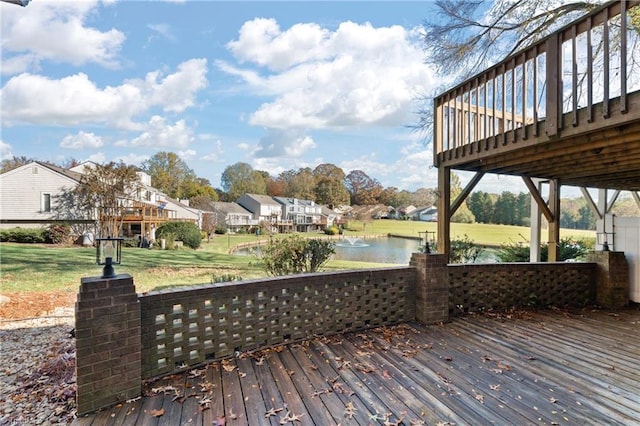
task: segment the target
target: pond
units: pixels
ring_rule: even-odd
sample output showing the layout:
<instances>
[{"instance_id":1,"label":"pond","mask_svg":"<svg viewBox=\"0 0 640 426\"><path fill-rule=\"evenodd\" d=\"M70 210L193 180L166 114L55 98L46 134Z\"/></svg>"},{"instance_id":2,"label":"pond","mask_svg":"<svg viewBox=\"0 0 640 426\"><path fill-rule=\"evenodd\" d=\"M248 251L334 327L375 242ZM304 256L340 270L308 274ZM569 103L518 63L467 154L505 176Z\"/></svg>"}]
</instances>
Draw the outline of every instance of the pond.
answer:
<instances>
[{"instance_id":1,"label":"pond","mask_svg":"<svg viewBox=\"0 0 640 426\"><path fill-rule=\"evenodd\" d=\"M331 259L338 260L359 261L366 262L391 264L408 265L413 252L418 252L421 241L416 239L402 238L396 238L392 237L388 238L363 239L352 237L346 237L336 243L335 253ZM478 262L490 262L494 261L491 254L486 248ZM241 255L248 255L256 253L258 249L254 248L249 248L245 249L239 249L235 253Z\"/></svg>"}]
</instances>

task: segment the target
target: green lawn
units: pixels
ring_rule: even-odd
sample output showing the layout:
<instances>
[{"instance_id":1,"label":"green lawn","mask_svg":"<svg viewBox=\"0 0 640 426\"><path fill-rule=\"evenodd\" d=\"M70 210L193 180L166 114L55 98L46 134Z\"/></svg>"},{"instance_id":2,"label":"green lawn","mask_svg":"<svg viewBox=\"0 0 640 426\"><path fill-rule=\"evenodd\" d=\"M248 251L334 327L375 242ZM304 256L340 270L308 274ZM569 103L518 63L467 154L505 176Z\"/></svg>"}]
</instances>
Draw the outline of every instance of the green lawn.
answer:
<instances>
[{"instance_id":1,"label":"green lawn","mask_svg":"<svg viewBox=\"0 0 640 426\"><path fill-rule=\"evenodd\" d=\"M237 244L259 240L268 240L269 236L241 235L216 236L209 242L203 242L203 247L196 251L189 249L168 251L123 248L123 264L115 267L117 273L130 273L134 278L137 291L143 292L158 288L180 285L210 283L217 277L228 275L239 276L245 279L262 277L266 275L260 266L258 259L251 257L229 255L229 250ZM101 275L101 267L95 264L95 250L91 248L0 243L0 292L61 290L76 293L82 277ZM523 241L521 235L529 236L529 229L522 227L476 224L452 224L452 238L468 235L470 239L481 245L497 245ZM377 220L365 224L359 223L352 224L353 230L347 230L345 235L360 235L393 234L419 237L419 232L435 231L437 224L408 221ZM330 261L325 270L357 269L378 266L362 262ZM593 231L565 231L560 234L564 237L585 238L596 238Z\"/></svg>"}]
</instances>

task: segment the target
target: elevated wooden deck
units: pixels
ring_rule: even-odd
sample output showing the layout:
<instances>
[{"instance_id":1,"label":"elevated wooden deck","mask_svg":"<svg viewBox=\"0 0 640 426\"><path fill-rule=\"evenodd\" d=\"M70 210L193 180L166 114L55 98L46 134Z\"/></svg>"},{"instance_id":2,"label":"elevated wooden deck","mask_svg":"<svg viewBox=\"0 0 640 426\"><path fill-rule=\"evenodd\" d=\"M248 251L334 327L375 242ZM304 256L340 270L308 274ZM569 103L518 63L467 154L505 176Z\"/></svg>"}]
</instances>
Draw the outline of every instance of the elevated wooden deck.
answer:
<instances>
[{"instance_id":1,"label":"elevated wooden deck","mask_svg":"<svg viewBox=\"0 0 640 426\"><path fill-rule=\"evenodd\" d=\"M554 311L515 314L510 317L470 316L439 326L412 324L316 339L241 356L225 362L216 362L183 374L170 376L145 385L143 398L76 420L73 425L271 425L291 424L312 425L426 424L571 425L640 425L640 312L637 308L620 312L588 311L577 313Z\"/></svg>"},{"instance_id":2,"label":"elevated wooden deck","mask_svg":"<svg viewBox=\"0 0 640 426\"><path fill-rule=\"evenodd\" d=\"M434 105L434 165L453 169L555 180L563 185L638 191L640 186L640 25L631 19L632 12L640 6L638 0L611 1L591 13L438 96Z\"/></svg>"}]
</instances>

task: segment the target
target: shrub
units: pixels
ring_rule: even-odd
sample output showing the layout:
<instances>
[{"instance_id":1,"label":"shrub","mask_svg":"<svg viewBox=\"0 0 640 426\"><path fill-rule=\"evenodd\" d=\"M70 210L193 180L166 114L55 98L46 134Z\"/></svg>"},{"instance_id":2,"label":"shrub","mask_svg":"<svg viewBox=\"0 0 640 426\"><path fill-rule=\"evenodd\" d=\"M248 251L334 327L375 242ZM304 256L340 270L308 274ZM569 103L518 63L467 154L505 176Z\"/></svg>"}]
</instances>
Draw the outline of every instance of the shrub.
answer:
<instances>
[{"instance_id":1,"label":"shrub","mask_svg":"<svg viewBox=\"0 0 640 426\"><path fill-rule=\"evenodd\" d=\"M17 227L0 231L0 241L3 242L28 243L45 243L45 230L40 228L21 228Z\"/></svg>"},{"instance_id":2,"label":"shrub","mask_svg":"<svg viewBox=\"0 0 640 426\"><path fill-rule=\"evenodd\" d=\"M339 230L337 226L335 225L330 226L332 227L328 227L324 229L324 233L328 235L335 235L339 234Z\"/></svg>"},{"instance_id":3,"label":"shrub","mask_svg":"<svg viewBox=\"0 0 640 426\"><path fill-rule=\"evenodd\" d=\"M217 225L214 231L215 234L223 235L227 233L228 231L227 227L224 225Z\"/></svg>"},{"instance_id":4,"label":"shrub","mask_svg":"<svg viewBox=\"0 0 640 426\"><path fill-rule=\"evenodd\" d=\"M193 249L196 249L200 247L202 239L199 227L195 224L191 222L167 222L159 227L156 231L156 239L164 238L168 241L170 236L172 236L174 241L182 241L184 245Z\"/></svg>"},{"instance_id":5,"label":"shrub","mask_svg":"<svg viewBox=\"0 0 640 426\"><path fill-rule=\"evenodd\" d=\"M51 224L44 232L44 237L46 242L54 244L70 244L72 241L72 230L70 226L65 224Z\"/></svg>"},{"instance_id":6,"label":"shrub","mask_svg":"<svg viewBox=\"0 0 640 426\"><path fill-rule=\"evenodd\" d=\"M296 235L287 238L270 241L268 245L263 249L262 254L263 267L268 274L275 276L318 271L330 258L335 251L335 244L327 240L311 239L305 239Z\"/></svg>"},{"instance_id":7,"label":"shrub","mask_svg":"<svg viewBox=\"0 0 640 426\"><path fill-rule=\"evenodd\" d=\"M560 240L558 248L558 261L575 260L583 260L588 251L593 248L593 244L586 240L572 240L568 238L564 238ZM498 258L501 262L528 262L530 258L530 249L529 245L518 243L513 243L501 247L497 254ZM544 262L548 260L548 243L541 244L540 259Z\"/></svg>"},{"instance_id":8,"label":"shrub","mask_svg":"<svg viewBox=\"0 0 640 426\"><path fill-rule=\"evenodd\" d=\"M465 234L463 238L460 238L451 240L451 256L450 263L474 263L482 252L483 248L477 245Z\"/></svg>"}]
</instances>

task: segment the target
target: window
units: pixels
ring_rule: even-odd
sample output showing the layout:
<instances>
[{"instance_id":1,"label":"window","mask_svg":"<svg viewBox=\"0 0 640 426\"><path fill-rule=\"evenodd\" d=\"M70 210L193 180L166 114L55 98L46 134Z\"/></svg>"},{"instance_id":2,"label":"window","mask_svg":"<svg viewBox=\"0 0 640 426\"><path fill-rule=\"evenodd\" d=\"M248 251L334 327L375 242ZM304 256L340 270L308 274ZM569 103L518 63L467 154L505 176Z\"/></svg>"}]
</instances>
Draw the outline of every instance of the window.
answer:
<instances>
[{"instance_id":1,"label":"window","mask_svg":"<svg viewBox=\"0 0 640 426\"><path fill-rule=\"evenodd\" d=\"M41 211L44 212L51 212L51 194L47 193L43 193L41 196Z\"/></svg>"}]
</instances>

